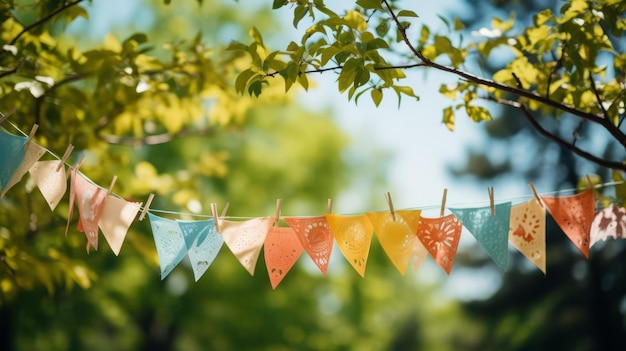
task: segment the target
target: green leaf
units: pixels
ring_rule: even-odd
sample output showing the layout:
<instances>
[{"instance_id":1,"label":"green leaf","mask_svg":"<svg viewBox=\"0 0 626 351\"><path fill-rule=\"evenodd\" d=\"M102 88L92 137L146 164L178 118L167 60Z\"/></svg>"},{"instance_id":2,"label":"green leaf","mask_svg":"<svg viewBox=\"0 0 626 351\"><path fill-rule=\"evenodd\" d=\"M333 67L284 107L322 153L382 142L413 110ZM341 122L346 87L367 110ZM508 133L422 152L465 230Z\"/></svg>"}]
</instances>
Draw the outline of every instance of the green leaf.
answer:
<instances>
[{"instance_id":1,"label":"green leaf","mask_svg":"<svg viewBox=\"0 0 626 351\"><path fill-rule=\"evenodd\" d=\"M307 6L306 6L299 5L295 7L294 12L293 24L294 28L297 28L298 23L303 19L307 12L309 7Z\"/></svg>"},{"instance_id":2,"label":"green leaf","mask_svg":"<svg viewBox=\"0 0 626 351\"><path fill-rule=\"evenodd\" d=\"M371 90L371 96L372 100L376 106L377 107L379 106L381 101L382 101L383 95L382 89L378 88L375 88Z\"/></svg>"},{"instance_id":3,"label":"green leaf","mask_svg":"<svg viewBox=\"0 0 626 351\"><path fill-rule=\"evenodd\" d=\"M249 68L241 72L237 77L235 81L235 88L237 93L243 93L247 85L251 78L258 74L258 73Z\"/></svg>"},{"instance_id":4,"label":"green leaf","mask_svg":"<svg viewBox=\"0 0 626 351\"><path fill-rule=\"evenodd\" d=\"M356 3L359 7L360 6L365 9L384 10L382 6L382 2L379 0L357 0Z\"/></svg>"},{"instance_id":5,"label":"green leaf","mask_svg":"<svg viewBox=\"0 0 626 351\"><path fill-rule=\"evenodd\" d=\"M288 1L286 0L274 0L272 5L272 9L277 9L282 7L286 5L287 5Z\"/></svg>"},{"instance_id":6,"label":"green leaf","mask_svg":"<svg viewBox=\"0 0 626 351\"><path fill-rule=\"evenodd\" d=\"M613 180L616 182L622 182L620 183L615 185L615 194L617 198L616 200L622 205L620 206L626 206L626 182L624 182L624 178L621 172L614 169L613 174Z\"/></svg>"},{"instance_id":7,"label":"green leaf","mask_svg":"<svg viewBox=\"0 0 626 351\"><path fill-rule=\"evenodd\" d=\"M417 18L419 17L414 11L408 10L402 10L397 13L397 17L413 17Z\"/></svg>"},{"instance_id":8,"label":"green leaf","mask_svg":"<svg viewBox=\"0 0 626 351\"><path fill-rule=\"evenodd\" d=\"M443 110L443 119L442 121L450 131L454 131L455 127L455 116L453 108L451 106L447 107Z\"/></svg>"},{"instance_id":9,"label":"green leaf","mask_svg":"<svg viewBox=\"0 0 626 351\"><path fill-rule=\"evenodd\" d=\"M480 106L475 106L467 105L466 108L466 112L471 119L475 122L487 121L491 121L492 117L488 109L485 108Z\"/></svg>"},{"instance_id":10,"label":"green leaf","mask_svg":"<svg viewBox=\"0 0 626 351\"><path fill-rule=\"evenodd\" d=\"M226 50L231 51L248 51L248 45L247 45L233 39L227 47Z\"/></svg>"}]
</instances>

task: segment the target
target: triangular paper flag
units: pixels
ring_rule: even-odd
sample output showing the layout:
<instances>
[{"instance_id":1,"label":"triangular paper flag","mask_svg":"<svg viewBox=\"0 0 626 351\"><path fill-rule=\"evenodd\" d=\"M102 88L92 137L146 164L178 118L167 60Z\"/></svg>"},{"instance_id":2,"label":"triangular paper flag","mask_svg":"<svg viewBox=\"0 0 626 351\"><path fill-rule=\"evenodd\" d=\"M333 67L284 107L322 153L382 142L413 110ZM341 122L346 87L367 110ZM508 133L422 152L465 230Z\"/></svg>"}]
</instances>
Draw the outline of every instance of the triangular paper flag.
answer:
<instances>
[{"instance_id":1,"label":"triangular paper flag","mask_svg":"<svg viewBox=\"0 0 626 351\"><path fill-rule=\"evenodd\" d=\"M7 133L0 128L0 145L2 145L2 155L0 158L0 188L4 193L11 178L20 165L25 155L25 146L28 139L25 137L15 135Z\"/></svg>"},{"instance_id":2,"label":"triangular paper flag","mask_svg":"<svg viewBox=\"0 0 626 351\"><path fill-rule=\"evenodd\" d=\"M414 240L412 254L410 261L413 268L414 272L417 272L419 268L425 259L428 255L428 252L420 240ZM421 215L421 210L398 210L394 212L403 218L407 223L411 229L411 230L415 235L419 226Z\"/></svg>"},{"instance_id":3,"label":"triangular paper flag","mask_svg":"<svg viewBox=\"0 0 626 351\"><path fill-rule=\"evenodd\" d=\"M107 242L116 256L118 256L128 230L135 218L141 207L141 203L135 202L130 202L112 195L108 195L98 223L98 225L102 232Z\"/></svg>"},{"instance_id":4,"label":"triangular paper flag","mask_svg":"<svg viewBox=\"0 0 626 351\"><path fill-rule=\"evenodd\" d=\"M188 254L193 270L195 281L199 280L213 262L223 245L224 241L221 235L216 232L213 218L208 220L188 221L179 220L178 222L184 237L187 244ZM193 241L189 242L189 238L193 238Z\"/></svg>"},{"instance_id":5,"label":"triangular paper flag","mask_svg":"<svg viewBox=\"0 0 626 351\"><path fill-rule=\"evenodd\" d=\"M61 163L60 159L51 161L38 161L30 168L29 173L48 204L51 210L54 210L63 197L67 189L67 178L64 166L57 172L56 170Z\"/></svg>"},{"instance_id":6,"label":"triangular paper flag","mask_svg":"<svg viewBox=\"0 0 626 351\"><path fill-rule=\"evenodd\" d=\"M462 229L462 224L452 213L446 216L437 218L429 218L421 217L419 226L417 232L417 236L426 248L430 254L445 272L449 275L451 271L456 255Z\"/></svg>"},{"instance_id":7,"label":"triangular paper flag","mask_svg":"<svg viewBox=\"0 0 626 351\"><path fill-rule=\"evenodd\" d=\"M601 240L603 241L610 237L614 239L626 239L626 208L612 204L610 206L598 212L593 220L590 232L590 247Z\"/></svg>"},{"instance_id":8,"label":"triangular paper flag","mask_svg":"<svg viewBox=\"0 0 626 351\"><path fill-rule=\"evenodd\" d=\"M511 213L509 235L509 241L529 260L534 264L546 275L546 230L545 223L546 221L545 210L539 202L535 199L531 199L529 202L511 207Z\"/></svg>"},{"instance_id":9,"label":"triangular paper flag","mask_svg":"<svg viewBox=\"0 0 626 351\"><path fill-rule=\"evenodd\" d=\"M304 249L301 244L299 239L292 228L288 227L281 227L271 226L268 231L264 244L264 256L268 273L272 288L275 289L283 279L299 258Z\"/></svg>"},{"instance_id":10,"label":"triangular paper flag","mask_svg":"<svg viewBox=\"0 0 626 351\"><path fill-rule=\"evenodd\" d=\"M88 240L87 251L89 253L89 245L93 246L97 251L98 247L98 222L103 209L105 200L107 196L106 190L94 184L83 175L72 171L76 176L71 178L75 189L75 198L79 212L79 230L84 232Z\"/></svg>"},{"instance_id":11,"label":"triangular paper flag","mask_svg":"<svg viewBox=\"0 0 626 351\"><path fill-rule=\"evenodd\" d=\"M46 153L46 149L39 145L31 141L26 147L25 155L22 161L18 167L14 172L6 186L2 188L2 197L12 187L17 184L33 165L36 162Z\"/></svg>"},{"instance_id":12,"label":"triangular paper flag","mask_svg":"<svg viewBox=\"0 0 626 351\"><path fill-rule=\"evenodd\" d=\"M228 221L226 220L220 221L219 228L225 243L247 271L252 275L254 275L256 264L266 236L273 219L267 218L256 218L241 222Z\"/></svg>"},{"instance_id":13,"label":"triangular paper flag","mask_svg":"<svg viewBox=\"0 0 626 351\"><path fill-rule=\"evenodd\" d=\"M303 218L295 217L287 217L284 219L295 232L305 250L325 277L333 247L333 236L329 227L325 216Z\"/></svg>"},{"instance_id":14,"label":"triangular paper flag","mask_svg":"<svg viewBox=\"0 0 626 351\"><path fill-rule=\"evenodd\" d=\"M332 214L326 214L326 218L339 248L346 259L359 274L364 277L367 261L369 254L372 236L373 236L373 228L370 222L366 215L356 216L344 216Z\"/></svg>"},{"instance_id":15,"label":"triangular paper flag","mask_svg":"<svg viewBox=\"0 0 626 351\"><path fill-rule=\"evenodd\" d=\"M160 217L148 212L148 214L159 259L161 274L161 280L165 279L176 266L180 263L187 253L187 250L181 229L179 225L176 221Z\"/></svg>"},{"instance_id":16,"label":"triangular paper flag","mask_svg":"<svg viewBox=\"0 0 626 351\"><path fill-rule=\"evenodd\" d=\"M511 202L494 205L496 214L491 215L491 207L460 209L450 209L468 230L482 246L488 254L501 269L506 269L508 258L508 233L509 229Z\"/></svg>"},{"instance_id":17,"label":"triangular paper flag","mask_svg":"<svg viewBox=\"0 0 626 351\"><path fill-rule=\"evenodd\" d=\"M374 230L383 249L394 265L403 276L405 273L409 262L414 253L417 227L416 225L412 228L403 217L397 214L395 220L390 212L368 212L366 214L373 226Z\"/></svg>"},{"instance_id":18,"label":"triangular paper flag","mask_svg":"<svg viewBox=\"0 0 626 351\"><path fill-rule=\"evenodd\" d=\"M595 201L593 189L589 189L581 193L569 196L557 197L541 197L548 210L556 222L571 241L583 254L587 259L589 254L591 225L595 215Z\"/></svg>"}]
</instances>

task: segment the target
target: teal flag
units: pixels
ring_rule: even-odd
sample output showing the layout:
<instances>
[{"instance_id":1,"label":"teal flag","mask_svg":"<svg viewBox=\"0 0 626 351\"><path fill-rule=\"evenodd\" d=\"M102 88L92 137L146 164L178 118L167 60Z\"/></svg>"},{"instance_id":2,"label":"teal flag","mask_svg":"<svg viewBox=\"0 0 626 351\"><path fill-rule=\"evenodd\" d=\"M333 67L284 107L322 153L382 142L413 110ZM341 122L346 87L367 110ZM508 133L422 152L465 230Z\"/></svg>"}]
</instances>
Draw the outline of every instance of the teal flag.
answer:
<instances>
[{"instance_id":1,"label":"teal flag","mask_svg":"<svg viewBox=\"0 0 626 351\"><path fill-rule=\"evenodd\" d=\"M177 221L180 227L185 240L194 275L195 281L198 281L214 260L219 252L224 242L222 236L216 231L213 218L208 220L192 221L185 221L179 220Z\"/></svg>"},{"instance_id":2,"label":"teal flag","mask_svg":"<svg viewBox=\"0 0 626 351\"><path fill-rule=\"evenodd\" d=\"M502 269L506 269L508 258L508 237L510 217L511 202L495 205L495 214L491 216L491 207L460 209L448 208L462 223L465 228L472 234L498 266Z\"/></svg>"},{"instance_id":3,"label":"teal flag","mask_svg":"<svg viewBox=\"0 0 626 351\"><path fill-rule=\"evenodd\" d=\"M7 133L0 128L0 188L4 190L9 182L14 173L19 167L25 156L25 149L27 138Z\"/></svg>"},{"instance_id":4,"label":"teal flag","mask_svg":"<svg viewBox=\"0 0 626 351\"><path fill-rule=\"evenodd\" d=\"M185 241L179 225L176 221L165 219L148 212L149 219L152 229L160 264L161 274L161 281L182 261L187 252Z\"/></svg>"}]
</instances>

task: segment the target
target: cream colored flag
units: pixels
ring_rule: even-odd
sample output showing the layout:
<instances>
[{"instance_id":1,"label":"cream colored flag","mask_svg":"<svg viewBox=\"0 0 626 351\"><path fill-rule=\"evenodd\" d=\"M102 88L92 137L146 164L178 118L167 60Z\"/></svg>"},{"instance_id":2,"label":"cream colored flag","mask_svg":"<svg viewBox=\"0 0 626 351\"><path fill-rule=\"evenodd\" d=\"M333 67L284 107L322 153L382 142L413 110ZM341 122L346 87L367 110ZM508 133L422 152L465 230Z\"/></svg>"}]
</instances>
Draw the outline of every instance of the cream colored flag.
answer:
<instances>
[{"instance_id":1,"label":"cream colored flag","mask_svg":"<svg viewBox=\"0 0 626 351\"><path fill-rule=\"evenodd\" d=\"M519 251L542 271L545 276L546 272L546 211L536 199L531 199L530 201L511 207L511 213L509 235L509 240Z\"/></svg>"},{"instance_id":2,"label":"cream colored flag","mask_svg":"<svg viewBox=\"0 0 626 351\"><path fill-rule=\"evenodd\" d=\"M65 168L60 160L52 160L50 161L38 161L29 169L29 173L35 182L43 196L52 210L54 210L63 197L67 189L67 178ZM58 166L62 166L58 172L57 171Z\"/></svg>"},{"instance_id":3,"label":"cream colored flag","mask_svg":"<svg viewBox=\"0 0 626 351\"><path fill-rule=\"evenodd\" d=\"M116 256L118 256L128 230L135 218L141 207L141 203L135 202L130 202L112 195L108 195L98 222L98 226L101 230L107 242Z\"/></svg>"},{"instance_id":4,"label":"cream colored flag","mask_svg":"<svg viewBox=\"0 0 626 351\"><path fill-rule=\"evenodd\" d=\"M45 153L46 149L39 145L33 142L29 142L26 148L24 158L9 180L6 186L2 191L0 196L4 196L7 191L21 180L22 178L29 170Z\"/></svg>"}]
</instances>

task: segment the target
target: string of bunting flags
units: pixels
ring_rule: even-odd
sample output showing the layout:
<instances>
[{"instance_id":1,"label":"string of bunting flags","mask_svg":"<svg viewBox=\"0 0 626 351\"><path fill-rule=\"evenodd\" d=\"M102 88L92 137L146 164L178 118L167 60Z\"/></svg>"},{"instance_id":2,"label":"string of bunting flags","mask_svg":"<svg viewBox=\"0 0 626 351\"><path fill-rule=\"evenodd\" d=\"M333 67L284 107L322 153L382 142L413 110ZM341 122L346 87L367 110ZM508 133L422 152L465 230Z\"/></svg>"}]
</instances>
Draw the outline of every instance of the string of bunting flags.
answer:
<instances>
[{"instance_id":1,"label":"string of bunting flags","mask_svg":"<svg viewBox=\"0 0 626 351\"><path fill-rule=\"evenodd\" d=\"M463 227L474 237L499 268L506 269L509 242L546 275L546 211L551 215L576 248L588 259L590 247L601 240L626 238L626 208L613 204L596 211L595 196L590 180L588 189L578 194L563 196L540 195L530 183L531 199L515 205L510 201L495 203L493 186L488 189L490 206L462 208L446 206L447 189L443 194L439 217L424 217L421 209L394 209L390 193L385 194L389 210L347 215L333 214L330 198L326 214L319 216L292 216L281 218L281 199L277 200L275 215L235 221L226 217L228 203L218 217L216 203L211 204L212 215L200 220L168 219L156 213L182 214L149 208L155 194L150 194L145 204L129 201L113 193L116 175L107 189L98 185L79 171L85 155L74 165L69 166L69 211L65 236L69 231L76 206L78 210L77 230L87 236L86 250L97 249L100 231L115 255L119 255L127 232L137 217L141 220L148 216L160 264L160 275L163 280L187 256L190 260L195 280L200 279L225 245L252 276L262 249L271 286L274 290L305 251L322 273L326 275L335 242L345 258L360 276L364 277L372 240L374 234L393 265L404 275L410 264L416 272L429 254L449 276L453 266ZM11 123L23 136L11 134L0 127L0 144L4 154L0 159L0 188L2 197L28 173L53 212L68 190L66 162L74 148L71 144L61 158L34 141L38 125L27 135ZM45 153L51 154L56 160L40 160ZM278 226L281 219L289 226ZM615 182L599 185L606 186L620 184ZM9 116L0 117L0 124Z\"/></svg>"}]
</instances>

